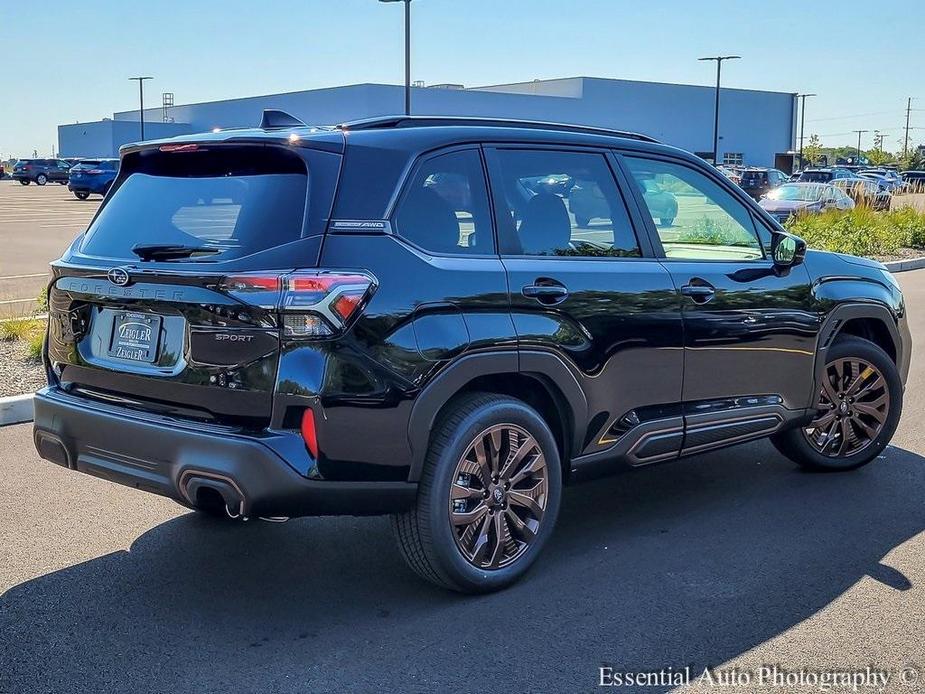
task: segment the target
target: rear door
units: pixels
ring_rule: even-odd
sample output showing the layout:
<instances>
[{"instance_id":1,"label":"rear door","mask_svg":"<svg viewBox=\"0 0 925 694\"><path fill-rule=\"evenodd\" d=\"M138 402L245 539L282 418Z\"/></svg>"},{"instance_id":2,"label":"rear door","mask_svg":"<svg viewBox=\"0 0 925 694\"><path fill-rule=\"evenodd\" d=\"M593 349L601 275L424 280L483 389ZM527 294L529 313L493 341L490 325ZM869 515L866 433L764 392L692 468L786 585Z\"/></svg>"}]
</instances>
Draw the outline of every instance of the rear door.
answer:
<instances>
[{"instance_id":1,"label":"rear door","mask_svg":"<svg viewBox=\"0 0 925 694\"><path fill-rule=\"evenodd\" d=\"M264 147L236 147L218 145L184 150L145 150L125 157L122 175L85 234L54 264L49 301L50 322L48 355L54 372L63 387L136 407L206 420L259 426L269 419L277 368L280 331L276 309L281 275L300 267L315 267L337 169L334 161L333 178L328 183L323 159L318 162L318 180L307 203L307 162L293 151ZM337 155L318 152L317 156L339 159Z\"/></svg>"},{"instance_id":2,"label":"rear door","mask_svg":"<svg viewBox=\"0 0 925 694\"><path fill-rule=\"evenodd\" d=\"M518 147L505 145L488 149L501 252L510 285L512 313L520 348L522 370L529 371L533 353L553 353L571 368L585 394L589 411L587 433L577 446L587 456L619 449L635 463L653 462L676 456L681 444L682 327L678 297L668 272L653 256L648 240L637 236L629 209L619 189L608 153L585 149Z\"/></svg>"}]
</instances>

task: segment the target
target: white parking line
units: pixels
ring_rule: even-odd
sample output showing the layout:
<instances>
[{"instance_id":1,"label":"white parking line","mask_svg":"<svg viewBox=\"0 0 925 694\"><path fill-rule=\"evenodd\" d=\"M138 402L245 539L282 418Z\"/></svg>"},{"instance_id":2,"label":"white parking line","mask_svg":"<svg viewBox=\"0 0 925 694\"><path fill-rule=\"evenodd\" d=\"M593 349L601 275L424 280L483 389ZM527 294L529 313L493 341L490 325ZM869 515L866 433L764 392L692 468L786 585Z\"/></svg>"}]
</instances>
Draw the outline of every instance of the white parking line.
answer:
<instances>
[{"instance_id":1,"label":"white parking line","mask_svg":"<svg viewBox=\"0 0 925 694\"><path fill-rule=\"evenodd\" d=\"M46 277L48 273L34 273L32 274L15 275L7 276L0 276L0 281L7 280L26 279L31 278L42 277Z\"/></svg>"}]
</instances>

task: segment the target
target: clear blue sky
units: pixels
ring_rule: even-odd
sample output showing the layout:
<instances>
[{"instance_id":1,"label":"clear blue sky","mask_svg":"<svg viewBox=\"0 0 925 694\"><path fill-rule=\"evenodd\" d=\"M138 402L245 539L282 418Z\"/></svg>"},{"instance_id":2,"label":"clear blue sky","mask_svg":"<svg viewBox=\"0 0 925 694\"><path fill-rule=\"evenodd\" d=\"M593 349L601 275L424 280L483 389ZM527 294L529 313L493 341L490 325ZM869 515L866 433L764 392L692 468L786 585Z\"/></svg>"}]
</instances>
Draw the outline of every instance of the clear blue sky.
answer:
<instances>
[{"instance_id":1,"label":"clear blue sky","mask_svg":"<svg viewBox=\"0 0 925 694\"><path fill-rule=\"evenodd\" d=\"M855 143L854 129L879 129L886 134L886 149L898 149L907 96L919 97L913 117L913 142L925 142L925 97L921 45L925 19L925 1L872 3L868 0L751 2L728 0L662 0L644 3L620 0L414 0L412 79L478 85L580 75L711 85L714 66L695 61L700 55L739 54L744 58L723 68L725 86L820 94L808 102L807 134L818 133L828 145ZM0 5L0 104L0 156L50 154L58 123L94 120L137 107L137 88L126 78L140 73L156 77L146 88L153 106L163 91L173 91L182 103L363 82L400 83L403 79L402 8L369 0L60 0L47 2L4 0ZM872 133L865 136L865 146L871 146Z\"/></svg>"}]
</instances>

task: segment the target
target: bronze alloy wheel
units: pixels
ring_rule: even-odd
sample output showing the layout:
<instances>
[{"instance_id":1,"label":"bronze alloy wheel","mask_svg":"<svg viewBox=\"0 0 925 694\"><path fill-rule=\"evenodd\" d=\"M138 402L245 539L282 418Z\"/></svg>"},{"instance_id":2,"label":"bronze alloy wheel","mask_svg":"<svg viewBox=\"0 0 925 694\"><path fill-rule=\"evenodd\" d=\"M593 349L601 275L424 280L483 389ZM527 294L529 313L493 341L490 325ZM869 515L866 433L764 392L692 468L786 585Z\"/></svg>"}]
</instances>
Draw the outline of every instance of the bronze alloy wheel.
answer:
<instances>
[{"instance_id":1,"label":"bronze alloy wheel","mask_svg":"<svg viewBox=\"0 0 925 694\"><path fill-rule=\"evenodd\" d=\"M546 459L536 440L521 427L511 424L499 424L484 430L469 445L454 470L449 503L449 515L457 547L467 561L479 569L497 569L511 564L525 552L535 537L545 514L548 496L548 483Z\"/></svg>"},{"instance_id":2,"label":"bronze alloy wheel","mask_svg":"<svg viewBox=\"0 0 925 694\"><path fill-rule=\"evenodd\" d=\"M887 381L873 364L858 358L840 358L826 365L817 407L818 413L810 425L803 430L805 437L815 450L825 456L834 458L850 456L865 449L877 438L887 421L890 403L890 395Z\"/></svg>"}]
</instances>

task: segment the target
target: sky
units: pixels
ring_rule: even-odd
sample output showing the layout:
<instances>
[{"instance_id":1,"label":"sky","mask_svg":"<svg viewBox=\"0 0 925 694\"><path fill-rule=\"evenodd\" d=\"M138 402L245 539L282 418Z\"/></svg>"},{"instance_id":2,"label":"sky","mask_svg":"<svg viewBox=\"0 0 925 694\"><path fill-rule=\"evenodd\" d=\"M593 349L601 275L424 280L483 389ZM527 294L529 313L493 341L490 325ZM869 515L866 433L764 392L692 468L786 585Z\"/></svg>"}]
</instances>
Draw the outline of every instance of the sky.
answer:
<instances>
[{"instance_id":1,"label":"sky","mask_svg":"<svg viewBox=\"0 0 925 694\"><path fill-rule=\"evenodd\" d=\"M807 102L806 135L819 134L824 145L857 144L856 129L884 132L886 150L900 150L907 97L914 97L912 143L925 142L925 82L919 45L925 29L925 1L900 2L779 0L771 3L725 0L443 0L414 0L412 7L412 80L473 86L558 77L587 76L711 85L715 79L715 65L696 61L699 56L738 54L743 59L723 65L723 86L819 94ZM0 157L50 155L59 123L96 120L137 107L137 86L128 76L152 75L145 89L152 106L160 103L160 92L173 91L178 104L365 82L399 83L403 81L403 15L401 5L367 0L91 0L47 2L0 0ZM863 135L862 147L872 147L873 132Z\"/></svg>"}]
</instances>

